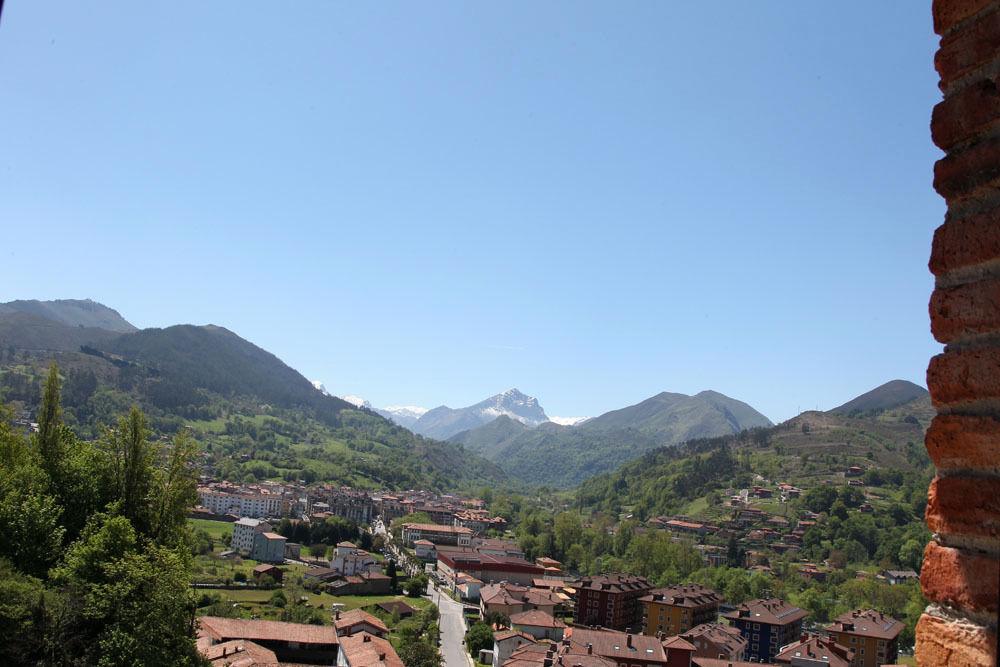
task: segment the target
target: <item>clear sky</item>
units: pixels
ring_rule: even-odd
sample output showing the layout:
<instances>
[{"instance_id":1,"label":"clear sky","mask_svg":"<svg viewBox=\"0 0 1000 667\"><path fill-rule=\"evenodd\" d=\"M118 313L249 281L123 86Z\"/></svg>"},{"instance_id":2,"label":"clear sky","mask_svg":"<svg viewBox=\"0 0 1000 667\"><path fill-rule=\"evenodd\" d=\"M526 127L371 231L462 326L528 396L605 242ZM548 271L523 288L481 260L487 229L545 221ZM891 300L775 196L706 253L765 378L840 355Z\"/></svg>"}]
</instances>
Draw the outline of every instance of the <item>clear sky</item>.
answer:
<instances>
[{"instance_id":1,"label":"clear sky","mask_svg":"<svg viewBox=\"0 0 1000 667\"><path fill-rule=\"evenodd\" d=\"M692 393L709 387L750 403L776 421L810 408L826 409L897 376L923 384L928 358L939 349L929 334L927 302L933 284L926 267L933 229L942 221L944 205L930 187L936 151L929 139L929 112L940 97L933 68L934 39L928 2L494 2L69 2L7 0L0 26L0 298L93 298L117 309L140 327L213 323L228 327L337 393L362 395L374 404L467 405L512 386L537 397L550 415L595 415L666 390Z\"/></svg>"}]
</instances>

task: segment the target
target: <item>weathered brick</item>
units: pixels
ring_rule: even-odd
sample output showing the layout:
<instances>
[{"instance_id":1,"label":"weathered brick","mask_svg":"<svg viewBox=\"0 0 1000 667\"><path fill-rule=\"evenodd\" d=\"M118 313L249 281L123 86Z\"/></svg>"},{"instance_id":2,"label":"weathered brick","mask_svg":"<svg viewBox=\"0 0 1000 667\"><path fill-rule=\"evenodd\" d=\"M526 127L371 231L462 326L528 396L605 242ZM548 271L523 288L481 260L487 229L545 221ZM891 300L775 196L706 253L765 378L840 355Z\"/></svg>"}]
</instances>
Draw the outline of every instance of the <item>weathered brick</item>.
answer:
<instances>
[{"instance_id":1,"label":"weathered brick","mask_svg":"<svg viewBox=\"0 0 1000 667\"><path fill-rule=\"evenodd\" d=\"M938 288L933 292L929 307L932 333L939 342L948 343L968 337L1000 331L1000 280L985 280L948 288Z\"/></svg>"},{"instance_id":2,"label":"weathered brick","mask_svg":"<svg viewBox=\"0 0 1000 667\"><path fill-rule=\"evenodd\" d=\"M952 415L937 415L933 420L927 432L925 441L927 450L938 470L973 470L978 469L990 471L1000 466L1000 420L991 417Z\"/></svg>"},{"instance_id":3,"label":"weathered brick","mask_svg":"<svg viewBox=\"0 0 1000 667\"><path fill-rule=\"evenodd\" d=\"M976 613L997 613L1000 594L1000 561L987 556L967 553L959 549L943 546L932 540L926 547L920 576L923 593L929 600Z\"/></svg>"},{"instance_id":4,"label":"weathered brick","mask_svg":"<svg viewBox=\"0 0 1000 667\"><path fill-rule=\"evenodd\" d=\"M995 58L1000 50L1000 11L994 11L986 14L961 29L942 38L940 47L935 56L935 67L940 77L940 88L945 91L956 80Z\"/></svg>"},{"instance_id":5,"label":"weathered brick","mask_svg":"<svg viewBox=\"0 0 1000 667\"><path fill-rule=\"evenodd\" d=\"M1000 478L935 477L930 486L925 516L928 527L932 532L955 535L962 535L992 538L1000 538Z\"/></svg>"},{"instance_id":6,"label":"weathered brick","mask_svg":"<svg viewBox=\"0 0 1000 667\"><path fill-rule=\"evenodd\" d=\"M927 371L927 381L932 400L937 408L976 401L989 400L1000 398L1000 348L994 347L977 348L947 351L932 358Z\"/></svg>"},{"instance_id":7,"label":"weathered brick","mask_svg":"<svg viewBox=\"0 0 1000 667\"><path fill-rule=\"evenodd\" d=\"M931 124L931 132L934 143L945 151L950 150L959 143L967 141L988 130L1000 120L1000 93L997 86L998 81L992 78L983 78L960 91L948 96L933 109Z\"/></svg>"},{"instance_id":8,"label":"weathered brick","mask_svg":"<svg viewBox=\"0 0 1000 667\"><path fill-rule=\"evenodd\" d=\"M935 232L929 267L933 274L939 276L953 270L982 263L1000 257L1000 207L961 219L952 220L940 226Z\"/></svg>"},{"instance_id":9,"label":"weathered brick","mask_svg":"<svg viewBox=\"0 0 1000 667\"><path fill-rule=\"evenodd\" d=\"M1000 139L992 138L975 144L964 150L950 154L938 161L934 168L934 186L937 191L950 204L954 203L974 194L980 189L1000 184Z\"/></svg>"},{"instance_id":10,"label":"weathered brick","mask_svg":"<svg viewBox=\"0 0 1000 667\"><path fill-rule=\"evenodd\" d=\"M994 0L934 0L932 8L935 32L940 35L944 34L958 23L972 16L990 5L994 4Z\"/></svg>"},{"instance_id":11,"label":"weathered brick","mask_svg":"<svg viewBox=\"0 0 1000 667\"><path fill-rule=\"evenodd\" d=\"M951 667L981 667L995 665L997 657L997 637L996 632L968 621L950 621L925 613L920 618L916 627L916 654L918 666L925 667L947 665Z\"/></svg>"}]
</instances>

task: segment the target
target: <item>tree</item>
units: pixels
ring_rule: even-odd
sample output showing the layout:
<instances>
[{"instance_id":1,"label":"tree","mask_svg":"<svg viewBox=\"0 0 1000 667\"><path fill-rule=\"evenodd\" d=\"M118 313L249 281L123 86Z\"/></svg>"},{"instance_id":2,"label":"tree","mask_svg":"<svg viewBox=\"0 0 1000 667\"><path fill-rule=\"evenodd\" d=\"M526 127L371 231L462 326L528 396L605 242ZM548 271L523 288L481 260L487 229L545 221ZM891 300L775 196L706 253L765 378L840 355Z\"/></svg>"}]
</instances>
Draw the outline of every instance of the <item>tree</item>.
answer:
<instances>
[{"instance_id":1,"label":"tree","mask_svg":"<svg viewBox=\"0 0 1000 667\"><path fill-rule=\"evenodd\" d=\"M53 362L50 366L48 375L45 383L41 406L38 415L38 431L36 436L37 448L40 454L43 469L47 472L55 484L59 481L60 468L63 460L62 441L62 411L60 399L61 382L57 365Z\"/></svg>"},{"instance_id":2,"label":"tree","mask_svg":"<svg viewBox=\"0 0 1000 667\"><path fill-rule=\"evenodd\" d=\"M477 657L481 649L491 649L494 643L492 627L482 622L476 622L465 635L466 644L469 652L472 656Z\"/></svg>"},{"instance_id":3,"label":"tree","mask_svg":"<svg viewBox=\"0 0 1000 667\"><path fill-rule=\"evenodd\" d=\"M386 573L390 580L390 591L395 594L398 590L398 576L396 563L394 559L389 559L386 568Z\"/></svg>"},{"instance_id":4,"label":"tree","mask_svg":"<svg viewBox=\"0 0 1000 667\"><path fill-rule=\"evenodd\" d=\"M440 667L442 663L440 655L437 648L424 641L416 640L407 641L401 642L398 654L404 664L408 667Z\"/></svg>"},{"instance_id":5,"label":"tree","mask_svg":"<svg viewBox=\"0 0 1000 667\"><path fill-rule=\"evenodd\" d=\"M408 579L404 587L406 594L410 597L419 597L426 591L429 581L426 575L420 574Z\"/></svg>"},{"instance_id":6,"label":"tree","mask_svg":"<svg viewBox=\"0 0 1000 667\"><path fill-rule=\"evenodd\" d=\"M145 416L137 407L133 406L127 417L120 418L116 428L107 430L103 444L109 463L113 495L121 502L121 512L141 532L147 534L151 532L152 519L149 504L150 494L152 490L154 474L153 470L154 452L148 440L149 432Z\"/></svg>"}]
</instances>

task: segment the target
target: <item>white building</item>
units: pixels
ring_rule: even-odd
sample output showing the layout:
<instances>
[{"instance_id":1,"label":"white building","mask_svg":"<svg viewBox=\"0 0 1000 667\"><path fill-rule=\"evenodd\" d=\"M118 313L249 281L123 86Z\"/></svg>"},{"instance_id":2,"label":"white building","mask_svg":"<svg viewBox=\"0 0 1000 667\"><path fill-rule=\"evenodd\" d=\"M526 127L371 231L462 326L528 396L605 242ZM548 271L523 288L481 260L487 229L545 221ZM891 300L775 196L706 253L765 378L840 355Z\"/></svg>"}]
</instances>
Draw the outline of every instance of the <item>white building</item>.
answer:
<instances>
[{"instance_id":1,"label":"white building","mask_svg":"<svg viewBox=\"0 0 1000 667\"><path fill-rule=\"evenodd\" d=\"M244 517L234 523L231 543L230 547L243 555L248 555L252 553L254 549L254 545L257 533L269 532L273 529L267 522L256 518L252 518Z\"/></svg>"},{"instance_id":2,"label":"white building","mask_svg":"<svg viewBox=\"0 0 1000 667\"><path fill-rule=\"evenodd\" d=\"M282 495L276 493L260 492L228 492L208 487L199 487L198 492L200 505L216 514L232 514L243 517L257 518L282 516L284 504Z\"/></svg>"},{"instance_id":3,"label":"white building","mask_svg":"<svg viewBox=\"0 0 1000 667\"><path fill-rule=\"evenodd\" d=\"M341 542L336 545L334 557L330 562L331 569L337 570L344 576L349 576L372 572L381 572L381 567L370 553L349 542Z\"/></svg>"}]
</instances>

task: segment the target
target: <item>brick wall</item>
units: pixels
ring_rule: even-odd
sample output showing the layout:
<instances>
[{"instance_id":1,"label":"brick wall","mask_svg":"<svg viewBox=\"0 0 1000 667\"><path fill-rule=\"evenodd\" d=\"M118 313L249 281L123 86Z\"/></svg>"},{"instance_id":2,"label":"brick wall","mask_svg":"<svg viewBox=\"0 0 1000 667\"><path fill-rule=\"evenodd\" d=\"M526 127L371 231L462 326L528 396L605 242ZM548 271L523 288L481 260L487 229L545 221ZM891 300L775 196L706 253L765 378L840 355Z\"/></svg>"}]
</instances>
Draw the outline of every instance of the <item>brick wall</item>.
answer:
<instances>
[{"instance_id":1,"label":"brick wall","mask_svg":"<svg viewBox=\"0 0 1000 667\"><path fill-rule=\"evenodd\" d=\"M1000 595L1000 0L933 0L934 29L942 37L935 61L944 98L933 110L931 128L933 140L946 154L934 167L934 186L948 204L945 220L935 233L929 267L937 281L930 303L931 328L936 339L945 345L944 352L931 360L927 375L928 387L938 413L926 435L926 446L938 472L930 487L926 521L934 535L925 552L920 582L930 604L917 625L917 657L920 665L993 666L997 660L997 618Z\"/></svg>"}]
</instances>

